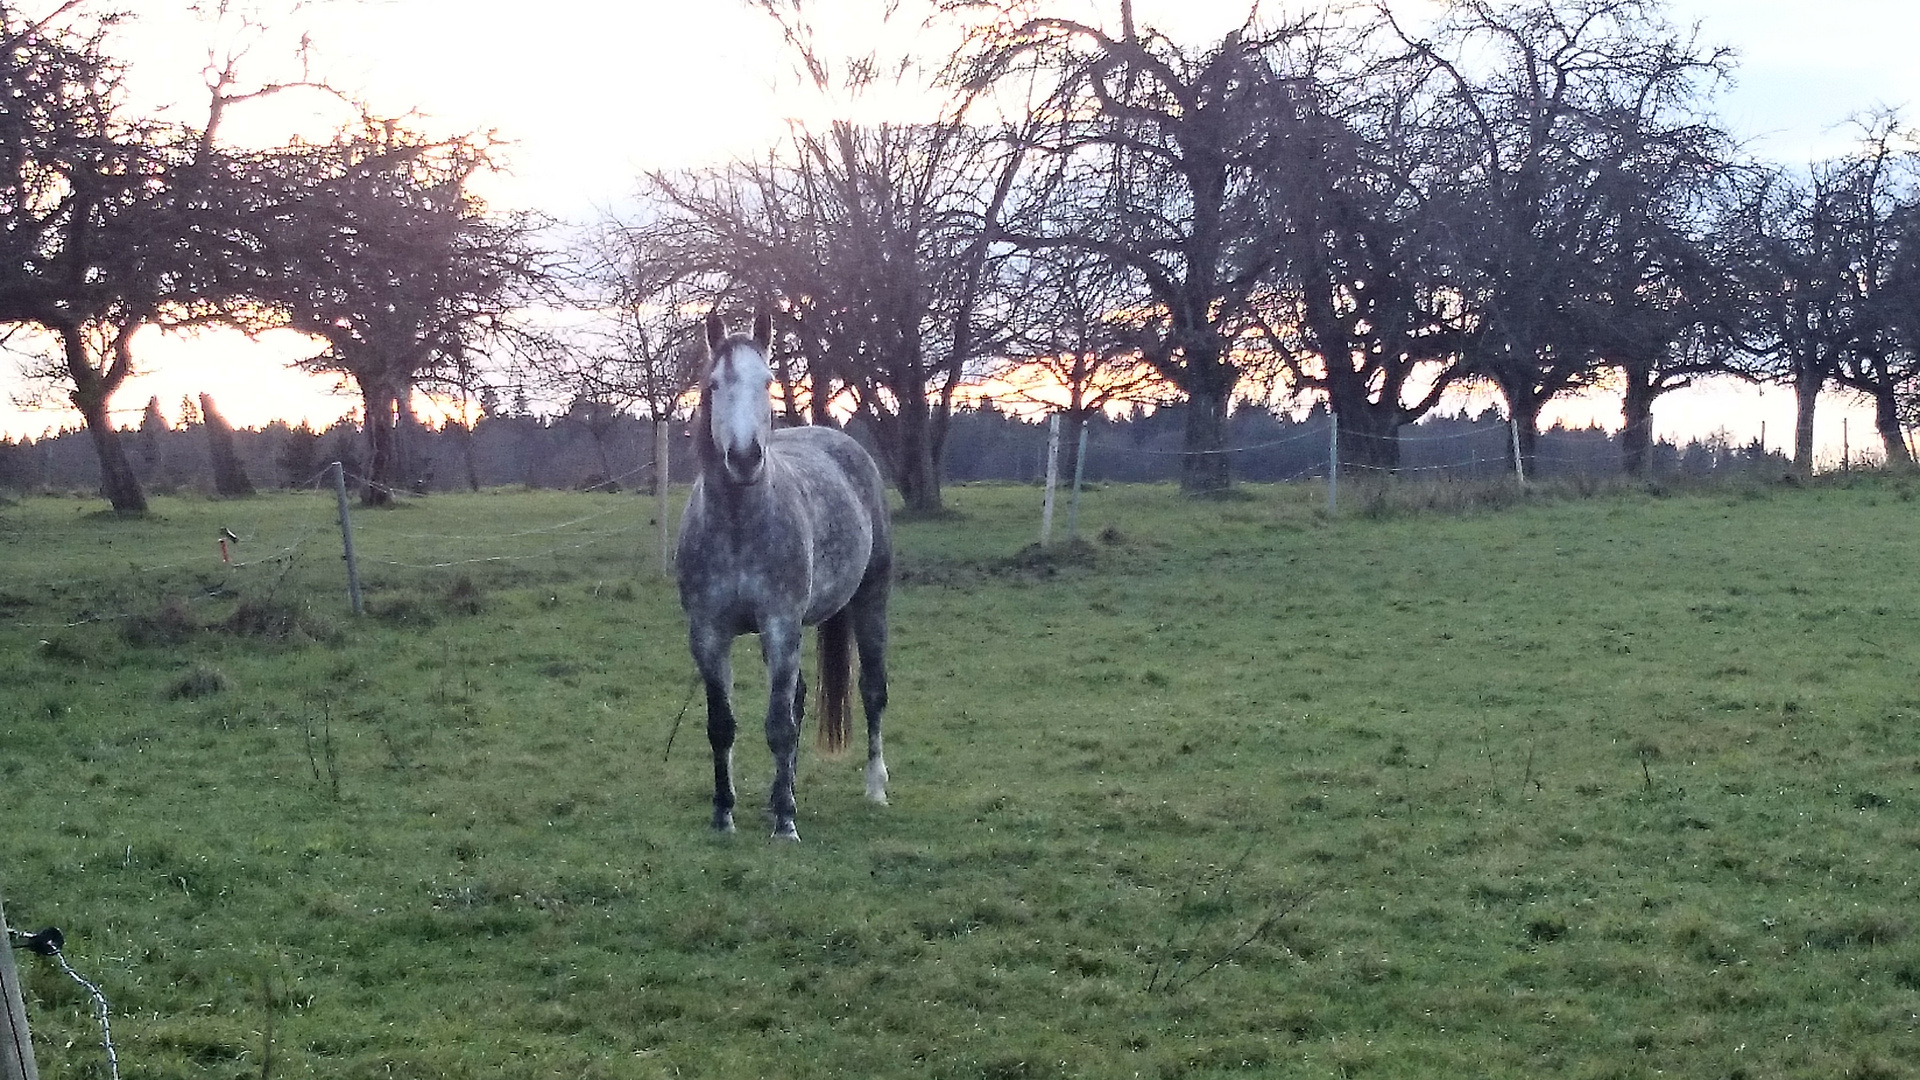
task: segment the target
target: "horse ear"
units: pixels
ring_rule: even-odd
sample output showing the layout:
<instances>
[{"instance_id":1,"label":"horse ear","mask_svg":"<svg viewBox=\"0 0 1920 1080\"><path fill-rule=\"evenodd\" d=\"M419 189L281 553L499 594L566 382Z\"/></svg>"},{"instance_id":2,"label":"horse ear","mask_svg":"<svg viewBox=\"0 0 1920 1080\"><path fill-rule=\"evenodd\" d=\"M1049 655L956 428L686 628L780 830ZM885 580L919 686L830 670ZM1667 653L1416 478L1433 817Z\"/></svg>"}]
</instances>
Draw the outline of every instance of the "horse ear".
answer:
<instances>
[{"instance_id":1,"label":"horse ear","mask_svg":"<svg viewBox=\"0 0 1920 1080\"><path fill-rule=\"evenodd\" d=\"M770 348L771 338L771 318L769 309L763 304L757 309L753 328L753 340L764 350Z\"/></svg>"},{"instance_id":2,"label":"horse ear","mask_svg":"<svg viewBox=\"0 0 1920 1080\"><path fill-rule=\"evenodd\" d=\"M725 336L725 327L720 315L717 311L710 311L706 316L705 322L706 338L710 350L717 347Z\"/></svg>"}]
</instances>

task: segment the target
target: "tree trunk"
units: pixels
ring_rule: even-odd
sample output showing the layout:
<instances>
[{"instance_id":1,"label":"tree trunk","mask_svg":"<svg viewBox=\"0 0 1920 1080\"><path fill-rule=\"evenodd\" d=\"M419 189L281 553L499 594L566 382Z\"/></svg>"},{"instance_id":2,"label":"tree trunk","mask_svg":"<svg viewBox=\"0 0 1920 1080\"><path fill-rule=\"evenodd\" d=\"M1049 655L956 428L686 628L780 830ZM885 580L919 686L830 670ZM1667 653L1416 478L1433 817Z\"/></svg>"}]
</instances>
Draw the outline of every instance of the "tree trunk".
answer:
<instances>
[{"instance_id":1,"label":"tree trunk","mask_svg":"<svg viewBox=\"0 0 1920 1080\"><path fill-rule=\"evenodd\" d=\"M391 504L398 479L397 415L398 397L384 380L366 376L361 382L364 411L364 428L369 452L362 491L362 503L368 506L383 506Z\"/></svg>"},{"instance_id":2,"label":"tree trunk","mask_svg":"<svg viewBox=\"0 0 1920 1080\"><path fill-rule=\"evenodd\" d=\"M1232 368L1216 353L1188 348L1181 386L1187 397L1180 488L1184 495L1201 495L1225 492L1231 485L1231 460L1226 452L1228 411L1234 381Z\"/></svg>"},{"instance_id":3,"label":"tree trunk","mask_svg":"<svg viewBox=\"0 0 1920 1080\"><path fill-rule=\"evenodd\" d=\"M1180 480L1180 492L1189 495L1214 494L1228 490L1231 480L1230 462L1226 453L1226 402L1223 396L1211 394L1191 394L1185 404L1186 414Z\"/></svg>"},{"instance_id":4,"label":"tree trunk","mask_svg":"<svg viewBox=\"0 0 1920 1080\"><path fill-rule=\"evenodd\" d=\"M788 426L799 426L804 422L798 400L798 388L792 365L791 355L786 349L780 349L776 351L776 369L784 415Z\"/></svg>"},{"instance_id":5,"label":"tree trunk","mask_svg":"<svg viewBox=\"0 0 1920 1080\"><path fill-rule=\"evenodd\" d=\"M816 361L810 367L809 383L811 391L808 406L809 423L818 426L836 426L829 407L833 389L833 380L823 366Z\"/></svg>"},{"instance_id":6,"label":"tree trunk","mask_svg":"<svg viewBox=\"0 0 1920 1080\"><path fill-rule=\"evenodd\" d=\"M423 453L426 443L424 427L411 407L411 387L404 385L395 393L395 476L408 490L417 495L429 494L432 477Z\"/></svg>"},{"instance_id":7,"label":"tree trunk","mask_svg":"<svg viewBox=\"0 0 1920 1080\"><path fill-rule=\"evenodd\" d=\"M943 496L938 467L932 448L930 418L924 401L915 400L902 402L897 424L898 444L895 449L897 475L896 482L906 508L921 513L936 513L943 508Z\"/></svg>"},{"instance_id":8,"label":"tree trunk","mask_svg":"<svg viewBox=\"0 0 1920 1080\"><path fill-rule=\"evenodd\" d=\"M1805 364L1798 366L1795 379L1796 413L1794 444L1794 461L1796 472L1804 477L1811 477L1814 467L1815 412L1819 394L1825 382L1824 377L1811 374Z\"/></svg>"},{"instance_id":9,"label":"tree trunk","mask_svg":"<svg viewBox=\"0 0 1920 1080\"><path fill-rule=\"evenodd\" d=\"M481 487L474 450L474 423L460 423L458 438L467 486L471 492L478 493Z\"/></svg>"},{"instance_id":10,"label":"tree trunk","mask_svg":"<svg viewBox=\"0 0 1920 1080\"><path fill-rule=\"evenodd\" d=\"M84 335L76 326L59 330L68 372L75 386L69 398L81 413L100 464L102 494L117 514L144 514L148 508L146 497L117 431L112 425L109 404L128 367L123 333L119 343L119 355L104 377L94 366L86 350Z\"/></svg>"},{"instance_id":11,"label":"tree trunk","mask_svg":"<svg viewBox=\"0 0 1920 1080\"><path fill-rule=\"evenodd\" d=\"M212 395L202 392L199 397L203 422L208 439L210 459L216 494L222 497L249 497L257 494L236 451L233 430L218 409Z\"/></svg>"},{"instance_id":12,"label":"tree trunk","mask_svg":"<svg viewBox=\"0 0 1920 1080\"><path fill-rule=\"evenodd\" d=\"M615 433L610 426L601 424L597 419L587 427L601 467L600 479L596 487L601 490L611 493L618 491L618 486L615 482L615 472L607 440Z\"/></svg>"},{"instance_id":13,"label":"tree trunk","mask_svg":"<svg viewBox=\"0 0 1920 1080\"><path fill-rule=\"evenodd\" d=\"M1620 436L1623 470L1630 477L1645 479L1650 475L1652 459L1652 410L1657 394L1642 371L1629 367L1625 370L1626 384L1623 400L1623 424Z\"/></svg>"},{"instance_id":14,"label":"tree trunk","mask_svg":"<svg viewBox=\"0 0 1920 1080\"><path fill-rule=\"evenodd\" d=\"M1071 404L1063 413L1062 440L1057 461L1060 477L1073 477L1081 437L1091 420L1091 410Z\"/></svg>"},{"instance_id":15,"label":"tree trunk","mask_svg":"<svg viewBox=\"0 0 1920 1080\"><path fill-rule=\"evenodd\" d=\"M1522 394L1517 404L1510 395L1508 403L1513 432L1508 441L1507 464L1514 467L1514 444L1517 443L1520 469L1518 475L1528 482L1538 479L1538 419L1545 402L1530 394Z\"/></svg>"},{"instance_id":16,"label":"tree trunk","mask_svg":"<svg viewBox=\"0 0 1920 1080\"><path fill-rule=\"evenodd\" d=\"M144 514L148 508L146 497L133 469L118 431L113 429L105 398L74 393L74 402L81 412L100 464L101 474L101 492L116 513L126 515Z\"/></svg>"},{"instance_id":17,"label":"tree trunk","mask_svg":"<svg viewBox=\"0 0 1920 1080\"><path fill-rule=\"evenodd\" d=\"M1330 405L1338 420L1338 444L1336 449L1340 466L1360 469L1372 474L1383 475L1395 474L1400 466L1401 446L1399 442L1400 410L1395 405L1370 401L1362 394L1337 393L1330 396Z\"/></svg>"},{"instance_id":18,"label":"tree trunk","mask_svg":"<svg viewBox=\"0 0 1920 1080\"><path fill-rule=\"evenodd\" d=\"M1877 391L1874 395L1876 428L1882 439L1888 468L1895 471L1912 471L1915 463L1906 443L1898 413L1898 402L1893 388L1889 386Z\"/></svg>"}]
</instances>

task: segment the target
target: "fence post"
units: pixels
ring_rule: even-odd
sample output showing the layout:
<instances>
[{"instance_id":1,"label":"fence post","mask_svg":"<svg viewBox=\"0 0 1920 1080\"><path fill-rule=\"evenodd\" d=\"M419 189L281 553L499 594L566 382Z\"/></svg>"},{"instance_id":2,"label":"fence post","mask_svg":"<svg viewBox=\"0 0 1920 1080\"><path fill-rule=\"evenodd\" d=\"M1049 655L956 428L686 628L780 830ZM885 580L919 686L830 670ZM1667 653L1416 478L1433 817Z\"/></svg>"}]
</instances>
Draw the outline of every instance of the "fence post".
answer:
<instances>
[{"instance_id":1,"label":"fence post","mask_svg":"<svg viewBox=\"0 0 1920 1080\"><path fill-rule=\"evenodd\" d=\"M357 563L353 543L343 464L337 461L332 464L338 507L339 522L343 543L343 558L346 564L351 608L354 615L363 614L363 601L357 570Z\"/></svg>"},{"instance_id":2,"label":"fence post","mask_svg":"<svg viewBox=\"0 0 1920 1080\"><path fill-rule=\"evenodd\" d=\"M1338 415L1329 406L1329 452L1328 512L1330 516L1337 514L1337 493L1339 474L1339 450Z\"/></svg>"},{"instance_id":3,"label":"fence post","mask_svg":"<svg viewBox=\"0 0 1920 1080\"><path fill-rule=\"evenodd\" d=\"M1524 490L1527 485L1527 479L1524 468L1524 463L1521 453L1517 422L1511 415L1509 421L1514 463L1515 473L1519 487Z\"/></svg>"},{"instance_id":4,"label":"fence post","mask_svg":"<svg viewBox=\"0 0 1920 1080\"><path fill-rule=\"evenodd\" d=\"M1068 534L1070 543L1077 538L1077 513L1083 478L1088 432L1088 421L1083 413L1080 422L1068 517Z\"/></svg>"},{"instance_id":5,"label":"fence post","mask_svg":"<svg viewBox=\"0 0 1920 1080\"><path fill-rule=\"evenodd\" d=\"M654 421L655 493L661 575L671 578L674 574L672 532L668 519L669 501L669 473L670 429L667 421L656 415Z\"/></svg>"},{"instance_id":6,"label":"fence post","mask_svg":"<svg viewBox=\"0 0 1920 1080\"><path fill-rule=\"evenodd\" d=\"M37 1066L33 1053L17 971L12 954L2 898L0 898L0 1080L38 1080Z\"/></svg>"},{"instance_id":7,"label":"fence post","mask_svg":"<svg viewBox=\"0 0 1920 1080\"><path fill-rule=\"evenodd\" d=\"M1060 414L1056 412L1050 416L1042 528L1040 536L1040 544L1043 548L1049 544L1058 474L1058 461L1060 438Z\"/></svg>"}]
</instances>

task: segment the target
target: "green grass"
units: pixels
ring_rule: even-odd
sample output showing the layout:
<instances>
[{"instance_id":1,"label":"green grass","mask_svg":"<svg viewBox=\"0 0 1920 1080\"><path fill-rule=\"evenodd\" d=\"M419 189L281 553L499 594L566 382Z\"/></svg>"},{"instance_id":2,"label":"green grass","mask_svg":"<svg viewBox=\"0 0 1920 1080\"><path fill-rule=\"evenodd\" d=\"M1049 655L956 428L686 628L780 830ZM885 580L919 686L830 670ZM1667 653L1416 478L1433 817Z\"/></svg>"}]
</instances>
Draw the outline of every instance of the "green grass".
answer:
<instances>
[{"instance_id":1,"label":"green grass","mask_svg":"<svg viewBox=\"0 0 1920 1080\"><path fill-rule=\"evenodd\" d=\"M800 845L708 833L703 708L692 704L678 604L653 567L648 500L516 492L444 497L355 518L369 614L348 615L331 498L275 496L235 503L161 499L148 520L117 521L84 502L38 499L0 508L0 887L15 926L61 925L74 966L106 991L129 1077L1149 1076L1909 1076L1920 1057L1920 531L1911 483L1867 477L1847 486L1535 494L1411 487L1350 497L1334 520L1309 488L1250 488L1242 499L1192 503L1163 488L1108 486L1085 497L1082 545L1032 551L1040 498L1030 487L957 487L954 517L900 523L889 747L894 806L864 804L858 760L802 751ZM43 1076L105 1075L88 999L44 960L21 956ZM740 643L742 808L760 804L770 768L757 726L760 666ZM212 540L223 525L245 537L225 569Z\"/></svg>"}]
</instances>

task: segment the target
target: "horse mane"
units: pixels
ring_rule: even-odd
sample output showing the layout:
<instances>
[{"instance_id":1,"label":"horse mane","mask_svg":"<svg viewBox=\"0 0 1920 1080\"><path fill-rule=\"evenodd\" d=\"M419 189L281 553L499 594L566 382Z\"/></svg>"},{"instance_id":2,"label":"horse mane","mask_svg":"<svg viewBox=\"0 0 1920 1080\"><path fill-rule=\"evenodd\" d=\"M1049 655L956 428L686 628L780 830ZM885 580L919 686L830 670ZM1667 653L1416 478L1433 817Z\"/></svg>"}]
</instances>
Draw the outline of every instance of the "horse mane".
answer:
<instances>
[{"instance_id":1,"label":"horse mane","mask_svg":"<svg viewBox=\"0 0 1920 1080\"><path fill-rule=\"evenodd\" d=\"M702 368L699 385L700 389L698 400L690 421L689 432L693 439L696 462L702 475L721 465L719 450L713 438L711 420L711 380L715 353L711 352Z\"/></svg>"}]
</instances>

